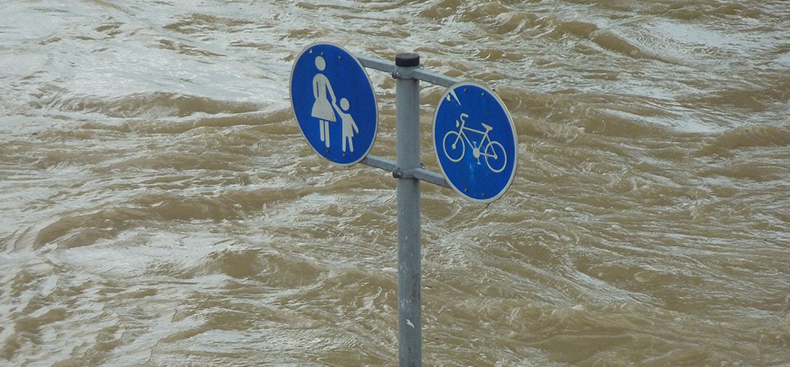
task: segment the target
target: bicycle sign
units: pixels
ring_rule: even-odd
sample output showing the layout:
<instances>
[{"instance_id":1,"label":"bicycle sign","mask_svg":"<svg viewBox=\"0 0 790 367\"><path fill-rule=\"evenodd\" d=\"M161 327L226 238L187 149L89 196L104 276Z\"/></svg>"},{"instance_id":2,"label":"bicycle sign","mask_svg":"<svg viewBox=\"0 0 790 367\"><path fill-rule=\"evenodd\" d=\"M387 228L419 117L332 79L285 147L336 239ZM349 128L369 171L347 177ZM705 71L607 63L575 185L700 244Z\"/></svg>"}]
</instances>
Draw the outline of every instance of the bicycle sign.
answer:
<instances>
[{"instance_id":1,"label":"bicycle sign","mask_svg":"<svg viewBox=\"0 0 790 367\"><path fill-rule=\"evenodd\" d=\"M496 94L483 85L477 83L463 82L451 86L444 94L437 107L434 119L434 139L437 161L448 182L453 189L468 199L477 202L490 202L500 197L509 187L515 177L517 137L512 119L505 105Z\"/></svg>"}]
</instances>

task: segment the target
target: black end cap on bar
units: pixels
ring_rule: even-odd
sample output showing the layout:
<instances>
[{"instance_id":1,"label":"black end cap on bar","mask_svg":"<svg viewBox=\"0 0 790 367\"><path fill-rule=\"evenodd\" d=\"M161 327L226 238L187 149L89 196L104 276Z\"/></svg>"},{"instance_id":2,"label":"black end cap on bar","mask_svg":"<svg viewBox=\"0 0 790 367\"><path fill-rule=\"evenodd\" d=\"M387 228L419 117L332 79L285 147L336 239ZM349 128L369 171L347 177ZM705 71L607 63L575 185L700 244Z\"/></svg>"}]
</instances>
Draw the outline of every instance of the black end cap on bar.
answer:
<instances>
[{"instance_id":1,"label":"black end cap on bar","mask_svg":"<svg viewBox=\"0 0 790 367\"><path fill-rule=\"evenodd\" d=\"M401 67L414 67L419 66L420 62L420 58L418 54L414 53L402 53L396 55L396 59L395 62L396 66Z\"/></svg>"}]
</instances>

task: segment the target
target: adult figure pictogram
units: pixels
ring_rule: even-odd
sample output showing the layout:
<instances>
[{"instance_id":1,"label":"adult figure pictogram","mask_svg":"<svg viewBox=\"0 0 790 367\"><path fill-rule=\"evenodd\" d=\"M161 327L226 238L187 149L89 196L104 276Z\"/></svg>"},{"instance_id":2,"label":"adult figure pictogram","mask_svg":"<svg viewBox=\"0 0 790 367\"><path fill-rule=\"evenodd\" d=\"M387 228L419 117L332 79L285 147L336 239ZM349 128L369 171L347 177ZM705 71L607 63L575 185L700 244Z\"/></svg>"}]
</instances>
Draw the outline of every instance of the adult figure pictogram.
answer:
<instances>
[{"instance_id":1,"label":"adult figure pictogram","mask_svg":"<svg viewBox=\"0 0 790 367\"><path fill-rule=\"evenodd\" d=\"M319 120L320 135L321 141L324 141L327 148L330 148L329 123L337 121L333 107L337 101L329 79L322 73L326 68L326 62L323 57L317 56L315 60L316 67L320 72L316 74L313 80L313 95L315 99L312 110L312 116ZM331 95L332 102L328 101Z\"/></svg>"}]
</instances>

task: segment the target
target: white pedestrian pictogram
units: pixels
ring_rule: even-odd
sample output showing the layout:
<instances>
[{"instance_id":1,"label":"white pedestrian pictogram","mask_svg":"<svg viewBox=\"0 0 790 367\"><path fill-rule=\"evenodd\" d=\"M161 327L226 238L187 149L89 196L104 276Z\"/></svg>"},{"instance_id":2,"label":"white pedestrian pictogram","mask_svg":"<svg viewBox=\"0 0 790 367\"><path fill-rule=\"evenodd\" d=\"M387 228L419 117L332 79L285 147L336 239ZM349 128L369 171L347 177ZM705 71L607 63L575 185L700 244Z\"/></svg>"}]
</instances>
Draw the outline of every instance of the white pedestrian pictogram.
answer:
<instances>
[{"instance_id":1,"label":"white pedestrian pictogram","mask_svg":"<svg viewBox=\"0 0 790 367\"><path fill-rule=\"evenodd\" d=\"M341 98L338 105L338 101L329 79L322 72L327 69L326 60L321 56L317 56L314 63L319 71L313 78L313 96L315 99L312 110L312 117L319 119L320 135L320 139L324 142L326 147L330 148L330 122L337 122L339 115L341 124L342 151L346 153L347 149L354 152L353 136L360 131L355 121L349 112L350 104L346 98Z\"/></svg>"}]
</instances>

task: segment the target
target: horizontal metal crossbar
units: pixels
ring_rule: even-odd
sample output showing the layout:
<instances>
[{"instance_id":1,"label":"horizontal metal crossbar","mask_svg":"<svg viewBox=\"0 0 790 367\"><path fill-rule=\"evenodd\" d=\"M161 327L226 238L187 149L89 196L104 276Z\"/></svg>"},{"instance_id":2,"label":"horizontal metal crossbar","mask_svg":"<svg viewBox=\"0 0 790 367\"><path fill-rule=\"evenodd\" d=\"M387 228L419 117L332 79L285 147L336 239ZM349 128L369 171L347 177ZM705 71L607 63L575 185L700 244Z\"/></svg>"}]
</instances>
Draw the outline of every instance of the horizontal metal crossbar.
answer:
<instances>
[{"instance_id":1,"label":"horizontal metal crossbar","mask_svg":"<svg viewBox=\"0 0 790 367\"><path fill-rule=\"evenodd\" d=\"M461 81L461 79L450 77L440 74L427 71L421 68L399 68L392 62L380 59L359 55L354 55L364 67L371 68L377 70L393 74L394 77L408 79L414 79L424 81L432 84L449 87Z\"/></svg>"},{"instance_id":2,"label":"horizontal metal crossbar","mask_svg":"<svg viewBox=\"0 0 790 367\"><path fill-rule=\"evenodd\" d=\"M422 168L418 168L409 170L402 170L398 168L396 162L389 159L373 155L369 155L359 163L378 168L391 172L395 178L413 178L443 187L450 188L444 176L434 172Z\"/></svg>"}]
</instances>

